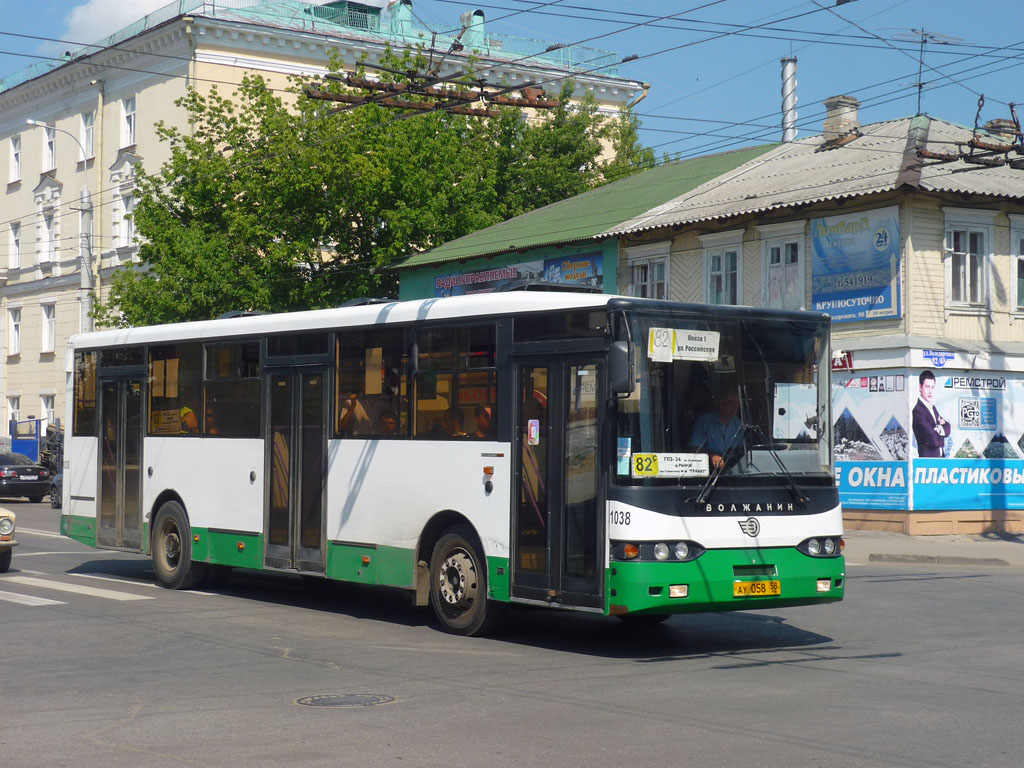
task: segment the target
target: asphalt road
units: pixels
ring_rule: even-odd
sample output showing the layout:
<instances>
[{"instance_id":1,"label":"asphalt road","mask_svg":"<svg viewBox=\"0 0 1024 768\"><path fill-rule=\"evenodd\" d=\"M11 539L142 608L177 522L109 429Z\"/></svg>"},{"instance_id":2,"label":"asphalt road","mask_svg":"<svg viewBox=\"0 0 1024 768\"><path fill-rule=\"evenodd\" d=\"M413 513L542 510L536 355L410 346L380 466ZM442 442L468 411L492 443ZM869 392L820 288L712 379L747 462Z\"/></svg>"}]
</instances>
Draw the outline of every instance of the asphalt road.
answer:
<instances>
[{"instance_id":1,"label":"asphalt road","mask_svg":"<svg viewBox=\"0 0 1024 768\"><path fill-rule=\"evenodd\" d=\"M58 516L44 505L5 504L19 513L19 541L11 571L0 578L0 765L10 768L144 766L517 766L914 766L1021 766L1020 728L1024 685L1024 569L877 564L850 565L845 602L828 606L675 618L653 630L636 631L606 618L541 611L516 614L502 636L479 639L456 638L437 631L427 610L409 607L400 593L259 574L236 574L224 589L176 593L155 586L150 562L137 555L93 550L55 535ZM306 706L299 699L342 695L346 707Z\"/></svg>"}]
</instances>

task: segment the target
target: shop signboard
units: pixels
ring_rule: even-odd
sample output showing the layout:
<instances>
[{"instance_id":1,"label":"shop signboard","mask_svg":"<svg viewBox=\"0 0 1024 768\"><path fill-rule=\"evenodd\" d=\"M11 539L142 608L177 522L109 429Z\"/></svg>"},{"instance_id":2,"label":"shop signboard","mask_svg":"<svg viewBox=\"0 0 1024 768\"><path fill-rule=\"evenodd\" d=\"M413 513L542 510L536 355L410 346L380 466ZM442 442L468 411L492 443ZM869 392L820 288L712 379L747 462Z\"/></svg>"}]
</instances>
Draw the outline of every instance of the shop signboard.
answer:
<instances>
[{"instance_id":1,"label":"shop signboard","mask_svg":"<svg viewBox=\"0 0 1024 768\"><path fill-rule=\"evenodd\" d=\"M599 289L603 288L603 255L600 250L581 254L569 254L553 258L527 261L505 266L451 273L434 278L434 297L454 296L476 293L489 293L510 282L530 279L556 283L591 286Z\"/></svg>"}]
</instances>

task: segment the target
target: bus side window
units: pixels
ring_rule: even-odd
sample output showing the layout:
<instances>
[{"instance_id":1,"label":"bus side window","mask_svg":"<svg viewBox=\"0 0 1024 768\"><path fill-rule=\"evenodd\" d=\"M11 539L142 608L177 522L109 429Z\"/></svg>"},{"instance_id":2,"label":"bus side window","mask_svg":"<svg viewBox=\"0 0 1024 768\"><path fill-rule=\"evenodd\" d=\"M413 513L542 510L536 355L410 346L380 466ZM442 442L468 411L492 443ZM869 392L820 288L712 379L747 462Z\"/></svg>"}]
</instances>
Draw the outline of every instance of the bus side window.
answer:
<instances>
[{"instance_id":1,"label":"bus side window","mask_svg":"<svg viewBox=\"0 0 1024 768\"><path fill-rule=\"evenodd\" d=\"M415 437L423 439L494 439L496 395L495 333L493 324L468 327L443 327L424 330L419 335L418 370L414 377L414 409Z\"/></svg>"},{"instance_id":2,"label":"bus side window","mask_svg":"<svg viewBox=\"0 0 1024 768\"><path fill-rule=\"evenodd\" d=\"M97 356L95 352L76 352L75 357L74 386L74 403L73 436L96 436L97 427L96 416L96 370Z\"/></svg>"},{"instance_id":3,"label":"bus side window","mask_svg":"<svg viewBox=\"0 0 1024 768\"><path fill-rule=\"evenodd\" d=\"M149 417L147 434L151 436L198 435L200 431L201 404L202 348L200 344L180 344L149 348Z\"/></svg>"},{"instance_id":4,"label":"bus side window","mask_svg":"<svg viewBox=\"0 0 1024 768\"><path fill-rule=\"evenodd\" d=\"M407 376L409 365L407 335L404 330L383 329L339 333L336 355L336 434L341 437L380 438L404 437L408 435Z\"/></svg>"},{"instance_id":5,"label":"bus side window","mask_svg":"<svg viewBox=\"0 0 1024 768\"><path fill-rule=\"evenodd\" d=\"M207 345L203 390L204 403L203 416L203 436L257 438L260 434L260 410L259 343L252 341L243 343Z\"/></svg>"}]
</instances>

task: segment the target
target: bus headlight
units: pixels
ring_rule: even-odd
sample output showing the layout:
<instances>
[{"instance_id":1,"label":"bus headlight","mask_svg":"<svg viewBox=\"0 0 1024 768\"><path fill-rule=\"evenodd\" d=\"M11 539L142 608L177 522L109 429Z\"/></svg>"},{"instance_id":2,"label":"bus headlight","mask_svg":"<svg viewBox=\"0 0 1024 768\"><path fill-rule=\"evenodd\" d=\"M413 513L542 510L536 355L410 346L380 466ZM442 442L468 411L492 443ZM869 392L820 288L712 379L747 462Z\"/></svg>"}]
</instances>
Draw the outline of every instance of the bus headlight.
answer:
<instances>
[{"instance_id":1,"label":"bus headlight","mask_svg":"<svg viewBox=\"0 0 1024 768\"><path fill-rule=\"evenodd\" d=\"M675 544L674 549L675 558L684 561L688 559L690 551L689 545L684 541L680 541Z\"/></svg>"},{"instance_id":2,"label":"bus headlight","mask_svg":"<svg viewBox=\"0 0 1024 768\"><path fill-rule=\"evenodd\" d=\"M667 560L670 555L670 551L668 545L662 542L660 542L654 545L654 555L657 560Z\"/></svg>"},{"instance_id":3,"label":"bus headlight","mask_svg":"<svg viewBox=\"0 0 1024 768\"><path fill-rule=\"evenodd\" d=\"M833 555L836 550L836 541L832 538L826 538L824 541L824 551L826 555Z\"/></svg>"},{"instance_id":4,"label":"bus headlight","mask_svg":"<svg viewBox=\"0 0 1024 768\"><path fill-rule=\"evenodd\" d=\"M826 536L824 537L813 537L805 540L798 545L797 549L804 554L812 557L833 558L842 555L843 542L842 538L838 536Z\"/></svg>"},{"instance_id":5,"label":"bus headlight","mask_svg":"<svg viewBox=\"0 0 1024 768\"><path fill-rule=\"evenodd\" d=\"M811 538L807 543L808 553L813 556L819 556L821 552L821 546L820 542L816 539Z\"/></svg>"}]
</instances>

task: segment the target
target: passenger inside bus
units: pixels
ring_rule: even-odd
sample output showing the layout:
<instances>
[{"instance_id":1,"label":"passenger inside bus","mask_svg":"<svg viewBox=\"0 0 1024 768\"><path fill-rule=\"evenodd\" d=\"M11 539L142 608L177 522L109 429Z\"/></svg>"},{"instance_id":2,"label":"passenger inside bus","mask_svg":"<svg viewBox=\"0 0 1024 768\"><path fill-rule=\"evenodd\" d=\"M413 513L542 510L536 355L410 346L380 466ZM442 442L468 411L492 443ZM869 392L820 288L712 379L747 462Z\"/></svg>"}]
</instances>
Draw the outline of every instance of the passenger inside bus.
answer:
<instances>
[{"instance_id":1,"label":"passenger inside bus","mask_svg":"<svg viewBox=\"0 0 1024 768\"><path fill-rule=\"evenodd\" d=\"M485 404L476 407L474 415L476 423L476 429L472 436L481 439L493 439L494 435L493 420L493 410L491 404Z\"/></svg>"}]
</instances>

